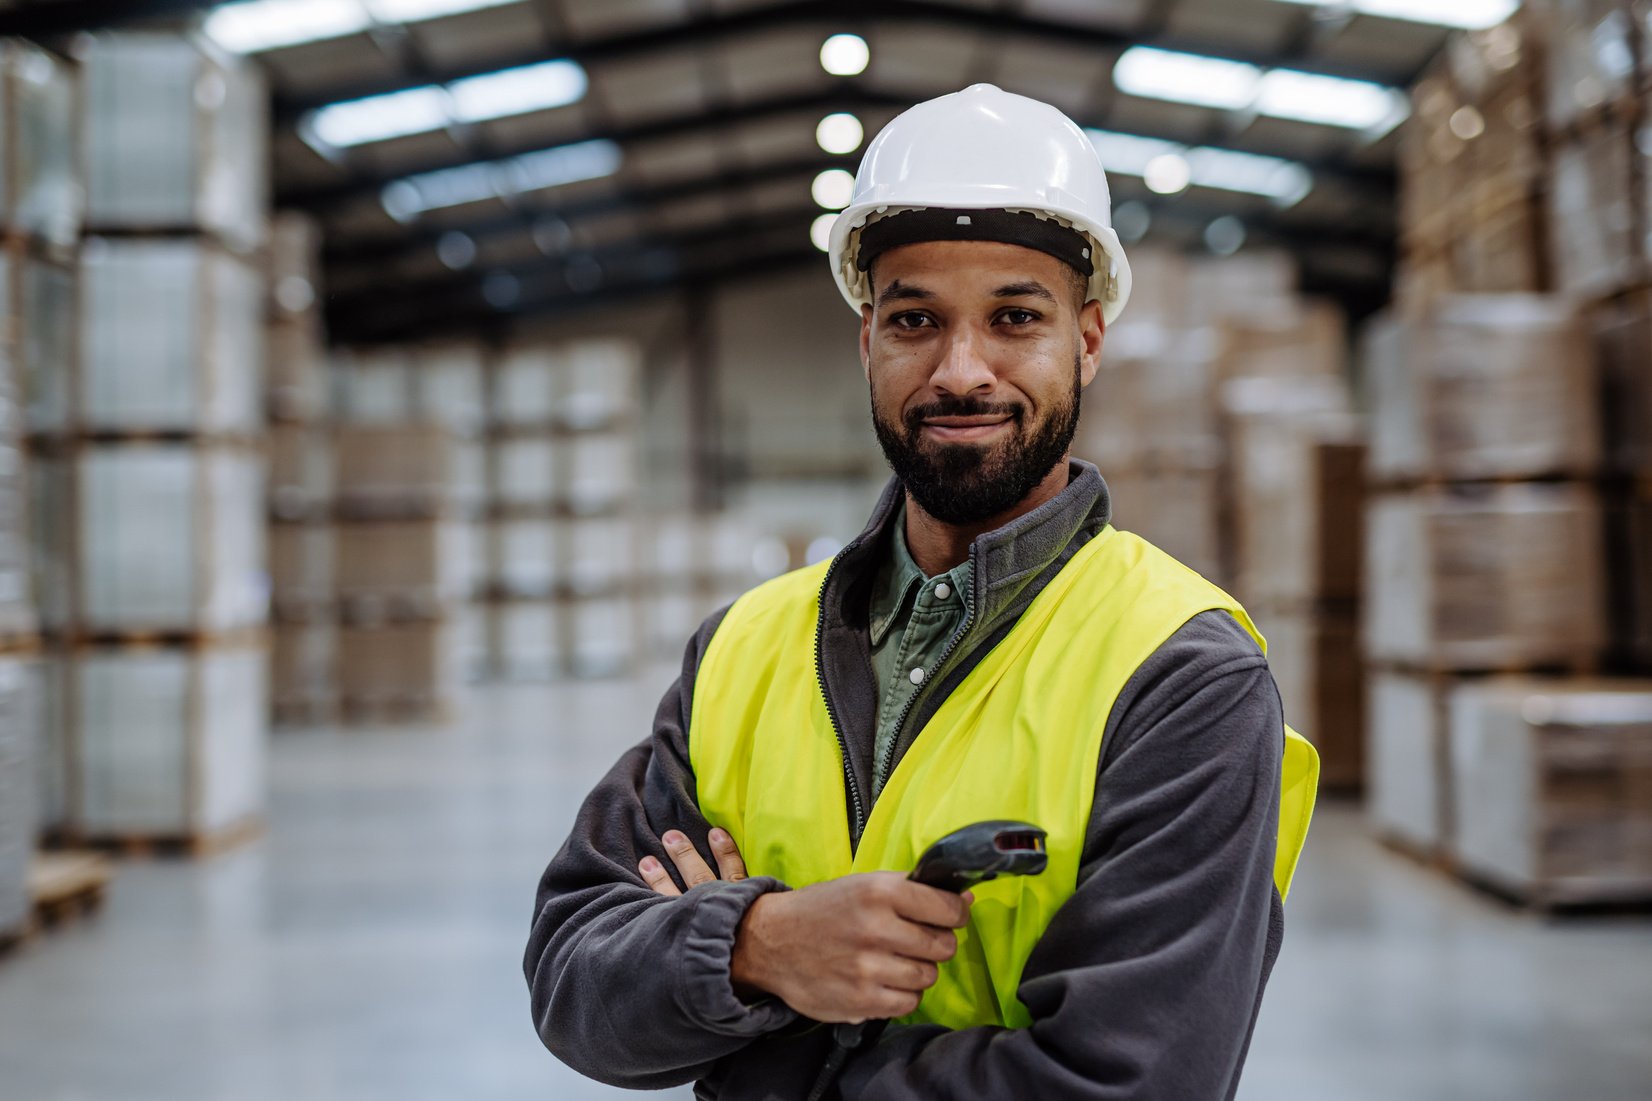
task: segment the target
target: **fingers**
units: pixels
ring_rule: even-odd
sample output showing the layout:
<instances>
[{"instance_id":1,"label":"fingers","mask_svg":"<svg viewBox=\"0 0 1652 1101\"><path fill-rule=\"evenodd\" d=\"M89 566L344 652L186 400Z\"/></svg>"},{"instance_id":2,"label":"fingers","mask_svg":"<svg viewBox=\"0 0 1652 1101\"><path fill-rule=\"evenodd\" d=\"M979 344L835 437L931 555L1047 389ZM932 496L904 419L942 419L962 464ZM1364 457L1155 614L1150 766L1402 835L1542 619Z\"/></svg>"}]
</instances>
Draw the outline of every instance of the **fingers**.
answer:
<instances>
[{"instance_id":1,"label":"fingers","mask_svg":"<svg viewBox=\"0 0 1652 1101\"><path fill-rule=\"evenodd\" d=\"M676 896L681 894L664 866L651 855L639 862L639 872L647 885L661 895Z\"/></svg>"},{"instance_id":2,"label":"fingers","mask_svg":"<svg viewBox=\"0 0 1652 1101\"><path fill-rule=\"evenodd\" d=\"M661 841L676 867L686 887L691 889L696 886L714 881L716 877L687 836L680 831L669 830L661 836Z\"/></svg>"},{"instance_id":3,"label":"fingers","mask_svg":"<svg viewBox=\"0 0 1652 1101\"><path fill-rule=\"evenodd\" d=\"M906 922L902 922L889 930L883 944L889 951L916 961L944 962L951 959L957 952L957 935L950 929Z\"/></svg>"},{"instance_id":4,"label":"fingers","mask_svg":"<svg viewBox=\"0 0 1652 1101\"><path fill-rule=\"evenodd\" d=\"M908 881L903 878L893 887L891 902L897 914L907 920L933 926L954 929L964 927L968 922L969 908L974 896L969 892L959 895L933 887Z\"/></svg>"},{"instance_id":5,"label":"fingers","mask_svg":"<svg viewBox=\"0 0 1652 1101\"><path fill-rule=\"evenodd\" d=\"M747 878L747 872L741 855L731 835L721 828L713 828L709 835L709 843L718 867L718 876L725 881L735 881Z\"/></svg>"}]
</instances>

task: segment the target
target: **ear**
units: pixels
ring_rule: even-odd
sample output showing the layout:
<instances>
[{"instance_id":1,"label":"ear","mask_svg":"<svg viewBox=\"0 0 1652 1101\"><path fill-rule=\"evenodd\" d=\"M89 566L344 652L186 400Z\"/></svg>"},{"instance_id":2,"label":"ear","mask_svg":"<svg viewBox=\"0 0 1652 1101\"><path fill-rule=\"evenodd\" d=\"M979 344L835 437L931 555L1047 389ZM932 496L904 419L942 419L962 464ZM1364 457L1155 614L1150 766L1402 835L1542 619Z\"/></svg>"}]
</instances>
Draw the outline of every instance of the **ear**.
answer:
<instances>
[{"instance_id":1,"label":"ear","mask_svg":"<svg viewBox=\"0 0 1652 1101\"><path fill-rule=\"evenodd\" d=\"M1095 298L1085 303L1078 316L1080 343L1081 386L1088 386L1097 373L1101 357L1106 327L1101 302Z\"/></svg>"},{"instance_id":2,"label":"ear","mask_svg":"<svg viewBox=\"0 0 1652 1101\"><path fill-rule=\"evenodd\" d=\"M861 320L859 340L859 350L864 374L869 381L870 375L870 360L869 347L874 314L871 304L862 304L861 309Z\"/></svg>"}]
</instances>

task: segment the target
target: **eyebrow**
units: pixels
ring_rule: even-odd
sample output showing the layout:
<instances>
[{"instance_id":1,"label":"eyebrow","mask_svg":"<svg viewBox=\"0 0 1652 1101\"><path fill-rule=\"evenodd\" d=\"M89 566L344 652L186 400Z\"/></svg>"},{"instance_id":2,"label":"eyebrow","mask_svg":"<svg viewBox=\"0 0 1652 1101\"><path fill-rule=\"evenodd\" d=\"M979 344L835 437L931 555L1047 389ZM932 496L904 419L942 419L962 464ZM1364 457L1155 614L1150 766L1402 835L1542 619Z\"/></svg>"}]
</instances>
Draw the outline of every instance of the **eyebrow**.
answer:
<instances>
[{"instance_id":1,"label":"eyebrow","mask_svg":"<svg viewBox=\"0 0 1652 1101\"><path fill-rule=\"evenodd\" d=\"M889 284L878 296L877 303L879 307L892 301L903 300L921 301L933 299L937 296L933 292L917 286L904 284L897 279Z\"/></svg>"},{"instance_id":2,"label":"eyebrow","mask_svg":"<svg viewBox=\"0 0 1652 1101\"><path fill-rule=\"evenodd\" d=\"M1030 297L1040 298L1053 303L1057 301L1053 293L1041 283L1029 280L1000 286L993 292L994 296L999 298Z\"/></svg>"}]
</instances>

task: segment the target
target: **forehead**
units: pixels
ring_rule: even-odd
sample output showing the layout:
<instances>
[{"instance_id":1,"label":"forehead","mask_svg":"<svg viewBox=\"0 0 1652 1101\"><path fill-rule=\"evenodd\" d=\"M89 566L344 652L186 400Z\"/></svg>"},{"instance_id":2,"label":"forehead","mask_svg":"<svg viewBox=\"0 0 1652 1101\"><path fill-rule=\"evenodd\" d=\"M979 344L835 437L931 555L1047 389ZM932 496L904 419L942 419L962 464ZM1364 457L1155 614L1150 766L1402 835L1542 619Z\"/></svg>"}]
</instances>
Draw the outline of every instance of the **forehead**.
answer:
<instances>
[{"instance_id":1,"label":"forehead","mask_svg":"<svg viewBox=\"0 0 1652 1101\"><path fill-rule=\"evenodd\" d=\"M896 280L939 293L985 292L1007 283L1035 280L1055 292L1066 286L1071 276L1065 263L1043 252L1018 245L993 241L933 241L904 245L881 254L874 263L876 284L881 288Z\"/></svg>"}]
</instances>

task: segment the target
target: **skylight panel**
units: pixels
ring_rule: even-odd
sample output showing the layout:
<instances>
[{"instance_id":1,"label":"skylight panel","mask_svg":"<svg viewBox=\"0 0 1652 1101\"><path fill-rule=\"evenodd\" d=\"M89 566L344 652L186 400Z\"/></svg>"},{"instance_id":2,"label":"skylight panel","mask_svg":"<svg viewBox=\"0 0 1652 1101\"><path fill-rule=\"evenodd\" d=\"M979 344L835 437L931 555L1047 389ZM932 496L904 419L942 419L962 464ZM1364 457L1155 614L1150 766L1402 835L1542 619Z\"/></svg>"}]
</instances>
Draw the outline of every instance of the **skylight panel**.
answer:
<instances>
[{"instance_id":1,"label":"skylight panel","mask_svg":"<svg viewBox=\"0 0 1652 1101\"><path fill-rule=\"evenodd\" d=\"M1507 20L1520 5L1520 0L1279 0L1285 3L1336 10L1340 9L1362 14L1413 22L1469 30L1480 30L1495 26Z\"/></svg>"},{"instance_id":2,"label":"skylight panel","mask_svg":"<svg viewBox=\"0 0 1652 1101\"><path fill-rule=\"evenodd\" d=\"M1093 130L1087 132L1107 172L1146 178L1157 192L1173 194L1187 184L1263 196L1283 206L1295 205L1312 190L1313 175L1305 165L1285 159L1211 147L1187 147L1169 141L1107 131ZM1181 178L1182 166L1178 162L1185 164L1186 180Z\"/></svg>"},{"instance_id":3,"label":"skylight panel","mask_svg":"<svg viewBox=\"0 0 1652 1101\"><path fill-rule=\"evenodd\" d=\"M398 221L409 221L422 212L492 198L499 198L612 175L619 167L623 157L620 147L612 141L601 139L546 149L501 160L474 163L406 177L388 184L380 195L385 211Z\"/></svg>"}]
</instances>

